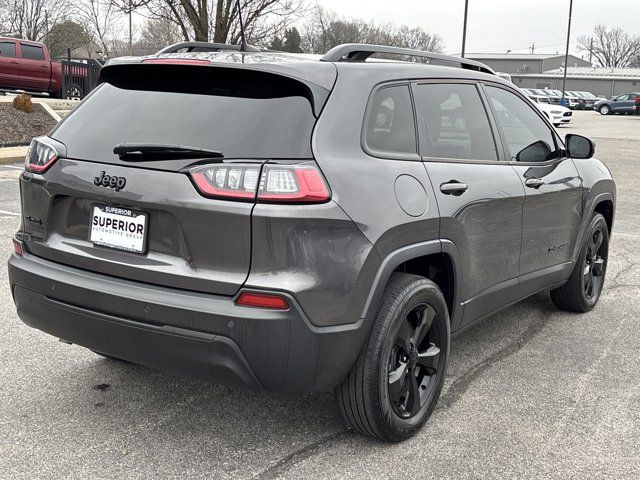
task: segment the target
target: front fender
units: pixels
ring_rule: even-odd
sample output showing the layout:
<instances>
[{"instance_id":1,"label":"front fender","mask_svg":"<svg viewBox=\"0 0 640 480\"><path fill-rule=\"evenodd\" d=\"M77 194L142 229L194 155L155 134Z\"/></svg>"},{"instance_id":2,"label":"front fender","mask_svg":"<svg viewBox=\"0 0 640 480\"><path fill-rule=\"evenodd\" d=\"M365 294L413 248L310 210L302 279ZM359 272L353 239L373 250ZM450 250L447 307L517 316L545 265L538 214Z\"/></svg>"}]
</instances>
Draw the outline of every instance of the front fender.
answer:
<instances>
[{"instance_id":1,"label":"front fender","mask_svg":"<svg viewBox=\"0 0 640 480\"><path fill-rule=\"evenodd\" d=\"M574 163L583 181L583 216L577 242L574 246L573 250L572 259L576 260L587 231L590 221L598 205L605 201L610 201L612 205L612 210L611 227L613 227L615 215L616 199L616 185L610 171L605 164L594 158L586 160L575 160ZM611 236L612 231L608 232Z\"/></svg>"}]
</instances>

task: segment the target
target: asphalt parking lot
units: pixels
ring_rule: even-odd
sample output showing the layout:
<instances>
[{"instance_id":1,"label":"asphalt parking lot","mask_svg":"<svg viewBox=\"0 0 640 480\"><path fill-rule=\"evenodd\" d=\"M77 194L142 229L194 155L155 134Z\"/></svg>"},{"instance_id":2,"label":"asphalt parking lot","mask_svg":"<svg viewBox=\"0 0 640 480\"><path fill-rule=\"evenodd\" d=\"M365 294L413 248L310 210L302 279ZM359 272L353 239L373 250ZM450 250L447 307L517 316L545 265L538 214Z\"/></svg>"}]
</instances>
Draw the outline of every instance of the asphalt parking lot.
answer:
<instances>
[{"instance_id":1,"label":"asphalt parking lot","mask_svg":"<svg viewBox=\"0 0 640 480\"><path fill-rule=\"evenodd\" d=\"M368 440L344 429L330 393L299 397L241 391L104 359L80 347L67 345L22 324L15 313L8 287L6 265L1 266L0 307L2 326L0 341L0 478L134 478L291 479L362 478L640 478L640 116L602 116L594 112L576 112L573 126L560 128L561 133L575 132L595 138L598 157L610 167L618 184L618 202L605 289L597 307L585 316L556 311L546 294L537 295L484 322L454 339L448 378L438 408L425 428L412 440L395 446ZM0 257L10 256L12 235L19 225L20 206L17 183L20 167L0 167Z\"/></svg>"}]
</instances>

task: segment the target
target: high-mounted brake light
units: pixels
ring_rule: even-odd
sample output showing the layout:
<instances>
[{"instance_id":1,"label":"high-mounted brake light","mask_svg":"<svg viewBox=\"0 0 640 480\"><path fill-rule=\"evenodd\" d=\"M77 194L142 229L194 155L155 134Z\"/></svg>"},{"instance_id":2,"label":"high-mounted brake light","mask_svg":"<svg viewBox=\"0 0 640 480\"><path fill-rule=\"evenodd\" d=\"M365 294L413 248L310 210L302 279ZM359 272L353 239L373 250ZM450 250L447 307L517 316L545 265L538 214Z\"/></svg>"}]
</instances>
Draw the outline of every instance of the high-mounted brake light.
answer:
<instances>
[{"instance_id":1,"label":"high-mounted brake light","mask_svg":"<svg viewBox=\"0 0 640 480\"><path fill-rule=\"evenodd\" d=\"M267 164L263 166L255 164L241 164L233 163L217 164L198 167L189 172L199 192L208 197L239 200L256 200L265 203L321 203L330 200L330 191L319 169L313 162L298 164Z\"/></svg>"},{"instance_id":2,"label":"high-mounted brake light","mask_svg":"<svg viewBox=\"0 0 640 480\"><path fill-rule=\"evenodd\" d=\"M289 304L287 300L284 296L276 294L259 293L251 292L242 292L236 301L236 305L251 307L272 309L285 310L289 309Z\"/></svg>"},{"instance_id":3,"label":"high-mounted brake light","mask_svg":"<svg viewBox=\"0 0 640 480\"><path fill-rule=\"evenodd\" d=\"M35 173L43 173L50 168L53 163L59 158L59 154L53 146L46 143L40 137L33 139L30 145L25 158L25 170Z\"/></svg>"},{"instance_id":4,"label":"high-mounted brake light","mask_svg":"<svg viewBox=\"0 0 640 480\"><path fill-rule=\"evenodd\" d=\"M177 58L158 58L156 59L147 59L142 61L143 64L161 64L184 65L209 65L212 63L208 60L199 59Z\"/></svg>"}]
</instances>

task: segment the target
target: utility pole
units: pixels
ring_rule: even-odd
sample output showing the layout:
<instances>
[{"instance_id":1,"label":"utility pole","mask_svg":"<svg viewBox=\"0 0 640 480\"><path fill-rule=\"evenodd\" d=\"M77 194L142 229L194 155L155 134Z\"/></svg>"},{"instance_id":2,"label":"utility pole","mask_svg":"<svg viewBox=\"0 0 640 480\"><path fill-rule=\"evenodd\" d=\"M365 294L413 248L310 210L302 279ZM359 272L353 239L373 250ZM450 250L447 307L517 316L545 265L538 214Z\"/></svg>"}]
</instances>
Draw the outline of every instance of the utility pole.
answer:
<instances>
[{"instance_id":1,"label":"utility pole","mask_svg":"<svg viewBox=\"0 0 640 480\"><path fill-rule=\"evenodd\" d=\"M468 6L468 4L469 0L465 0L464 18L463 25L463 33L462 44L461 57L464 58L465 56L466 37L467 29Z\"/></svg>"},{"instance_id":2,"label":"utility pole","mask_svg":"<svg viewBox=\"0 0 640 480\"><path fill-rule=\"evenodd\" d=\"M590 41L589 56L589 63L592 63L593 51L593 36Z\"/></svg>"},{"instance_id":3,"label":"utility pole","mask_svg":"<svg viewBox=\"0 0 640 480\"><path fill-rule=\"evenodd\" d=\"M563 83L561 103L565 107L565 97L566 81L568 64L568 60L570 41L570 37L572 17L572 10L573 0L568 0L570 1L569 10L568 24L565 56L564 67Z\"/></svg>"},{"instance_id":4,"label":"utility pole","mask_svg":"<svg viewBox=\"0 0 640 480\"><path fill-rule=\"evenodd\" d=\"M128 17L129 25L129 55L131 56L133 55L132 42L132 15L133 9L132 4L132 0L129 0L128 6L129 14L129 19Z\"/></svg>"}]
</instances>

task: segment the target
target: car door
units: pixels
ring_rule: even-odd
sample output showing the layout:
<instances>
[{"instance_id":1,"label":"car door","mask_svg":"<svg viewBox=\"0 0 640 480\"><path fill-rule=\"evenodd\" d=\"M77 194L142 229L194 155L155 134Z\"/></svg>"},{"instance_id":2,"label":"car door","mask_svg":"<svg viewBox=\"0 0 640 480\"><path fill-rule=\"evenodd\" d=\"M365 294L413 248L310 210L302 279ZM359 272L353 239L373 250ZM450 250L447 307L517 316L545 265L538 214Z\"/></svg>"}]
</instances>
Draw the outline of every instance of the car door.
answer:
<instances>
[{"instance_id":1,"label":"car door","mask_svg":"<svg viewBox=\"0 0 640 480\"><path fill-rule=\"evenodd\" d=\"M20 72L21 86L26 89L45 92L49 89L51 63L45 59L44 50L42 46L29 44L20 42Z\"/></svg>"},{"instance_id":2,"label":"car door","mask_svg":"<svg viewBox=\"0 0 640 480\"><path fill-rule=\"evenodd\" d=\"M628 94L623 102L623 110L621 110L625 113L635 113L636 94Z\"/></svg>"},{"instance_id":3,"label":"car door","mask_svg":"<svg viewBox=\"0 0 640 480\"><path fill-rule=\"evenodd\" d=\"M620 95L614 98L611 102L611 108L612 112L621 113L625 111L625 104L627 100L628 94L623 94L625 95Z\"/></svg>"},{"instance_id":4,"label":"car door","mask_svg":"<svg viewBox=\"0 0 640 480\"><path fill-rule=\"evenodd\" d=\"M424 81L414 85L421 135L421 155L435 193L440 216L440 237L444 242L453 243L459 252L456 268L461 269L462 285L455 286L464 308L462 319L451 327L456 329L513 301L517 295L517 280L521 243L524 188L517 174L504 158L495 129L478 86L475 82L455 81Z\"/></svg>"},{"instance_id":5,"label":"car door","mask_svg":"<svg viewBox=\"0 0 640 480\"><path fill-rule=\"evenodd\" d=\"M14 41L6 40L2 40L0 43L0 87L17 88L20 84L20 65L17 57L16 44Z\"/></svg>"},{"instance_id":6,"label":"car door","mask_svg":"<svg viewBox=\"0 0 640 480\"><path fill-rule=\"evenodd\" d=\"M503 86L485 84L484 89L496 119L502 140L511 164L525 187L526 194L523 211L522 250L520 258L519 295L524 296L567 278L572 268L572 252L577 240L582 217L582 181L572 160L566 157L564 146L552 127L517 93Z\"/></svg>"}]
</instances>

